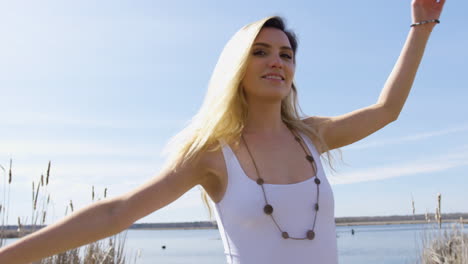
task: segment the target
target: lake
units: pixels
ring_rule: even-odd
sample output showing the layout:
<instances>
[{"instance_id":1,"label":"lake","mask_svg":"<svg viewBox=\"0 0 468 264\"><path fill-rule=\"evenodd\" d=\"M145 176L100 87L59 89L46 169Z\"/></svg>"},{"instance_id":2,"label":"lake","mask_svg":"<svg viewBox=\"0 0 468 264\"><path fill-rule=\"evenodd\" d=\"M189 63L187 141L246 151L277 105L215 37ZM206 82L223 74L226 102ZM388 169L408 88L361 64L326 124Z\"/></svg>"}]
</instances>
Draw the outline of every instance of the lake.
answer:
<instances>
[{"instance_id":1,"label":"lake","mask_svg":"<svg viewBox=\"0 0 468 264\"><path fill-rule=\"evenodd\" d=\"M417 262L423 235L432 232L428 225L420 224L403 224L399 225L377 225L343 226L337 226L337 236L339 256L339 262L346 264L400 264ZM162 263L167 264L197 263L210 264L226 263L224 251L218 230L213 229L201 230L140 230L132 229L127 231L127 238L126 242L127 256L134 256L140 250L140 256L135 263L146 264ZM450 229L453 224L444 224L444 228ZM13 242L13 239L8 239L7 244ZM354 228L354 236L350 233ZM163 244L166 248L162 248Z\"/></svg>"}]
</instances>

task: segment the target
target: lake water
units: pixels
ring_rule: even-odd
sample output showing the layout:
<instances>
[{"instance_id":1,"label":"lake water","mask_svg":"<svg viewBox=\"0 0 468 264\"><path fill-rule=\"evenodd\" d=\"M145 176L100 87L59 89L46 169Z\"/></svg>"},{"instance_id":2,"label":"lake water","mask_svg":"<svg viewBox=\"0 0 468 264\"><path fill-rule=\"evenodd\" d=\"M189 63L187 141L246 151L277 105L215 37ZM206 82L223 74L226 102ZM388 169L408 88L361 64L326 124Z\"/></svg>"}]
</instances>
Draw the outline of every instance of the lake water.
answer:
<instances>
[{"instance_id":1,"label":"lake water","mask_svg":"<svg viewBox=\"0 0 468 264\"><path fill-rule=\"evenodd\" d=\"M416 225L407 224L403 225L375 225L353 226L337 226L337 236L339 256L339 262L346 264L394 264L417 263L423 236L431 232L428 225ZM213 264L226 263L223 246L218 230L210 229L208 230L128 230L126 244L127 256L134 256L140 250L140 256L135 263L144 264L162 263L167 264L181 264L192 263ZM452 225L447 223L444 228L450 229ZM7 244L12 242L15 240L7 240ZM353 228L356 234L350 233ZM167 249L161 249L164 244ZM463 229L468 230L467 225Z\"/></svg>"}]
</instances>

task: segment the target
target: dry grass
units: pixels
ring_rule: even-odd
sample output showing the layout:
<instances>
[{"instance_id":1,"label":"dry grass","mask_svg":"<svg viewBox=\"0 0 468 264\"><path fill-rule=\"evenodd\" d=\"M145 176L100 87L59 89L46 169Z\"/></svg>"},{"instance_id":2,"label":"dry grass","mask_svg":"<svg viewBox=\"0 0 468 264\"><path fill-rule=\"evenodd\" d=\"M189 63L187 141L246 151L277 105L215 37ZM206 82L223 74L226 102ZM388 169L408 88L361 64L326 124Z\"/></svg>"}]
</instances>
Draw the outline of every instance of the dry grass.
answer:
<instances>
[{"instance_id":1,"label":"dry grass","mask_svg":"<svg viewBox=\"0 0 468 264\"><path fill-rule=\"evenodd\" d=\"M441 203L441 194L437 194L437 205L435 215L435 222L438 224L432 224L426 212L426 220L429 228L424 231L421 239L422 245L422 250L421 250L419 263L426 264L468 264L468 234L464 232L464 223L462 217L458 223L453 223L451 228L443 228L442 224Z\"/></svg>"},{"instance_id":2,"label":"dry grass","mask_svg":"<svg viewBox=\"0 0 468 264\"><path fill-rule=\"evenodd\" d=\"M82 263L91 264L98 264L102 263L109 264L118 264L129 263L125 255L125 248L126 232L112 237L106 241L102 240L87 245L81 248L73 249L50 257L34 263L32 264L54 264L63 263L78 264ZM136 262L135 258L134 262Z\"/></svg>"},{"instance_id":3,"label":"dry grass","mask_svg":"<svg viewBox=\"0 0 468 264\"><path fill-rule=\"evenodd\" d=\"M468 235L464 231L463 224L459 223L453 224L451 229L438 229L435 227L425 232L422 238L422 243L423 249L421 255L421 263L426 264L468 264Z\"/></svg>"},{"instance_id":4,"label":"dry grass","mask_svg":"<svg viewBox=\"0 0 468 264\"><path fill-rule=\"evenodd\" d=\"M0 228L0 247L4 245L5 239L11 237L12 233L16 233L17 237L21 237L35 231L45 224L47 216L47 210L51 200L48 188L51 166L51 161L48 165L45 180L43 173L37 183L32 182L32 205L30 229L26 230L23 227L26 221L22 221L18 216L18 230L6 230L6 223L8 223L8 215L10 188L12 181L12 162L10 159L10 167L8 171L8 193L7 190L7 171L4 167L0 165L0 169L5 177L5 182L3 190L3 199L0 204L0 214L2 221ZM126 256L125 247L126 235L126 231L109 238L94 242L79 248L72 249L33 263L35 264L121 264L130 263L131 259ZM73 203L71 200L66 207L65 214L66 216L69 208L73 212ZM94 185L92 188L92 197L93 203L95 198ZM135 255L132 263L136 263L139 256ZM104 199L107 195L107 187L104 191Z\"/></svg>"}]
</instances>

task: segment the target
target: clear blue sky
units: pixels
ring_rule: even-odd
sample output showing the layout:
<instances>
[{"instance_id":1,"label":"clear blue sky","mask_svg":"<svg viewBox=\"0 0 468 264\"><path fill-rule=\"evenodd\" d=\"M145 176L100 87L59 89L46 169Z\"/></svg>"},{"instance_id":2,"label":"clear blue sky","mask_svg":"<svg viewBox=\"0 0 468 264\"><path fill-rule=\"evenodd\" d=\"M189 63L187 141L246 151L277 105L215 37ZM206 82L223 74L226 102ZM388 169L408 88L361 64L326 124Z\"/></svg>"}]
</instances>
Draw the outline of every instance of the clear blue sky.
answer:
<instances>
[{"instance_id":1,"label":"clear blue sky","mask_svg":"<svg viewBox=\"0 0 468 264\"><path fill-rule=\"evenodd\" d=\"M410 1L206 1L0 1L0 164L7 168L11 156L14 170L8 223L15 224L18 216L31 219L31 181L37 182L51 159L52 165L49 191L54 204L48 210L47 224L63 216L70 199L77 209L91 203L91 186L95 185L97 196L102 197L103 188L108 188L108 197L114 197L136 188L158 173L163 160L160 151L169 138L182 128L201 105L212 70L225 43L243 25L269 15L283 15L300 40L296 76L302 109L308 115L330 116L343 114L375 103L385 82L397 59L410 28ZM415 199L416 213L433 212L436 205L436 193L442 193L442 212L468 212L467 194L468 170L468 71L468 33L466 29L467 2L449 0L429 42L411 93L398 120L363 140L342 149L346 165L338 162L338 173L327 172L334 189L336 216L411 214L411 196ZM154 222L208 220L207 214L201 202L199 188L194 188L172 204L137 222Z\"/></svg>"}]
</instances>

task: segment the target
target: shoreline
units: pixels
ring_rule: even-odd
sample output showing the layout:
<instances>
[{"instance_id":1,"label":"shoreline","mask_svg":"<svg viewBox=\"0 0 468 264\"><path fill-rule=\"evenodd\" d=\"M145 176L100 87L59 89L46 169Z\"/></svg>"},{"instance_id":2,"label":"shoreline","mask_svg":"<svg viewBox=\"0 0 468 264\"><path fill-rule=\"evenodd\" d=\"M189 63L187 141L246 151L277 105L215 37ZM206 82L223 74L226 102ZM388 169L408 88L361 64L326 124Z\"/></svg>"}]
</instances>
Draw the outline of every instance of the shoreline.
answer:
<instances>
[{"instance_id":1,"label":"shoreline","mask_svg":"<svg viewBox=\"0 0 468 264\"><path fill-rule=\"evenodd\" d=\"M336 223L336 226L352 226L373 225L390 225L413 224L438 224L433 221L429 222L422 220L401 220L399 221L371 221L367 222L363 221L364 222L352 222ZM179 230L212 229L219 229L215 226L213 227L154 227L148 228L150 227L140 228L127 228L134 230ZM450 219L441 221L444 223L460 223L460 220ZM468 220L463 220L463 224L468 224Z\"/></svg>"},{"instance_id":2,"label":"shoreline","mask_svg":"<svg viewBox=\"0 0 468 264\"><path fill-rule=\"evenodd\" d=\"M434 221L428 222L424 220L398 220L396 221L372 221L350 222L336 223L336 226L352 226L375 225L390 225L413 224L438 224ZM187 227L131 227L125 230L187 230L199 230L218 229L217 226L193 227L185 226ZM20 238L19 234L17 230L8 229L0 232L0 238L7 239ZM460 220L450 219L441 221L444 223L460 223ZM24 229L26 230L21 231L21 237L33 233L31 230ZM468 220L463 220L463 224L468 224ZM34 231L41 230L39 228Z\"/></svg>"},{"instance_id":3,"label":"shoreline","mask_svg":"<svg viewBox=\"0 0 468 264\"><path fill-rule=\"evenodd\" d=\"M364 222L366 221L358 222L354 222L336 223L336 226L351 226L370 225L390 225L411 224L438 224L438 223L434 221L428 222L425 220L396 220L394 221L372 221ZM442 223L461 223L461 221L460 220L452 219L448 219L446 220L442 220ZM462 220L463 224L468 224L468 220Z\"/></svg>"}]
</instances>

